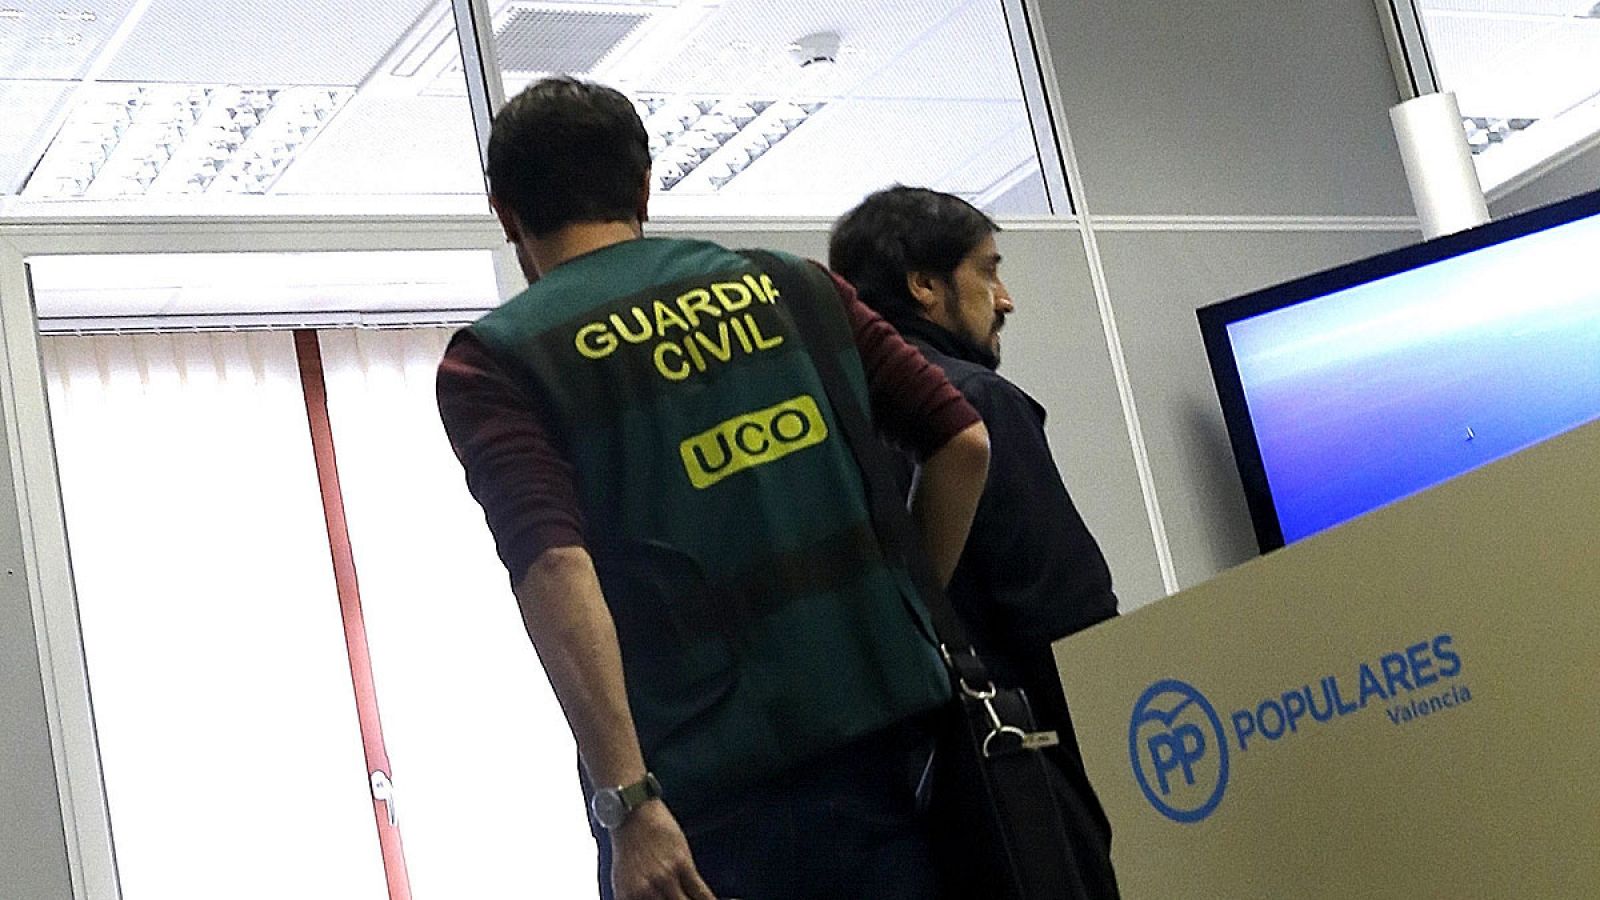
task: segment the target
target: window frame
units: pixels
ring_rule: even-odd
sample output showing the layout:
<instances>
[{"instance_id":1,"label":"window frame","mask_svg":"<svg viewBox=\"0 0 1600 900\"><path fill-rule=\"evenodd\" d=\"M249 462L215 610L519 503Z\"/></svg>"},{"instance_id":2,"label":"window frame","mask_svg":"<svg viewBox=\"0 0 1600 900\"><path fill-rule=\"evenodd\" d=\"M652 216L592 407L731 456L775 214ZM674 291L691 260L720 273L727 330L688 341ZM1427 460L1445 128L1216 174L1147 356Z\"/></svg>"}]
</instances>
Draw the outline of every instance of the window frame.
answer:
<instances>
[{"instance_id":1,"label":"window frame","mask_svg":"<svg viewBox=\"0 0 1600 900\"><path fill-rule=\"evenodd\" d=\"M387 218L190 220L107 219L0 225L0 402L16 489L16 512L22 528L23 577L30 600L68 861L75 899L121 900L108 807L102 774L41 358L40 335L32 301L27 259L45 255L102 254L481 250L494 251L502 292L520 276L494 221L488 217L391 217Z\"/></svg>"},{"instance_id":2,"label":"window frame","mask_svg":"<svg viewBox=\"0 0 1600 900\"><path fill-rule=\"evenodd\" d=\"M40 331L32 299L27 261L33 256L103 254L492 250L500 296L511 296L525 285L516 259L492 215L315 215L211 216L191 215L39 216L0 218L0 402L23 537L24 580L31 607L73 895L78 900L120 900L121 895L83 647L41 358ZM1002 4L1051 213L1007 218L1023 228L1080 229L1068 183L1069 140L1060 115L1062 104L1048 46L1038 28L1040 0L987 0ZM488 0L451 0L481 163L484 159L491 116L505 103ZM657 233L826 231L832 217L666 216L651 224Z\"/></svg>"}]
</instances>

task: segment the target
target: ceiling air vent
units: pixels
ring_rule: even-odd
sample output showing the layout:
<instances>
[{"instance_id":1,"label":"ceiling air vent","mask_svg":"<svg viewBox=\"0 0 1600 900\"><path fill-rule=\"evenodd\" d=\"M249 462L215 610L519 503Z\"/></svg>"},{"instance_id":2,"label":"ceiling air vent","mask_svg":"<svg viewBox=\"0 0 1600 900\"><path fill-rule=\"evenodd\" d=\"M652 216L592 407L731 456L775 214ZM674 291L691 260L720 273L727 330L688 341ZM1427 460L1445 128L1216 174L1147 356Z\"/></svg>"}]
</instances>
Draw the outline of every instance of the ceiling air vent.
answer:
<instances>
[{"instance_id":1,"label":"ceiling air vent","mask_svg":"<svg viewBox=\"0 0 1600 900\"><path fill-rule=\"evenodd\" d=\"M650 17L650 13L596 12L518 4L496 32L498 57L503 71L522 73L588 73Z\"/></svg>"}]
</instances>

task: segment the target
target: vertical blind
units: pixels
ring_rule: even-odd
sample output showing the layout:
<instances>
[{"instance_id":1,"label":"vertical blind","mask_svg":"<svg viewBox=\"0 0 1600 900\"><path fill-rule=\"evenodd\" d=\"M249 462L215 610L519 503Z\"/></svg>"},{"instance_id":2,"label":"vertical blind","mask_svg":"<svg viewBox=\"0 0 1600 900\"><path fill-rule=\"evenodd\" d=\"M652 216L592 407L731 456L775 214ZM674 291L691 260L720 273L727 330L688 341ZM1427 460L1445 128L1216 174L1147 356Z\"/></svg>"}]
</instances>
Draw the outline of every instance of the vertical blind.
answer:
<instances>
[{"instance_id":1,"label":"vertical blind","mask_svg":"<svg viewBox=\"0 0 1600 900\"><path fill-rule=\"evenodd\" d=\"M383 898L384 879L299 377L289 333L46 336L43 343L65 508L119 867L126 900L310 897ZM324 331L321 342L330 417L408 872L414 897L595 897L595 852L585 821L572 740L530 644L483 520L439 425L433 379L449 330Z\"/></svg>"},{"instance_id":2,"label":"vertical blind","mask_svg":"<svg viewBox=\"0 0 1600 900\"><path fill-rule=\"evenodd\" d=\"M468 494L462 473L440 425L435 396L435 373L451 331L446 329L328 331L320 334L328 401L378 694L413 892L421 900L458 897L595 897L595 848L587 829L574 745L526 633L480 509Z\"/></svg>"},{"instance_id":3,"label":"vertical blind","mask_svg":"<svg viewBox=\"0 0 1600 900\"><path fill-rule=\"evenodd\" d=\"M85 648L123 893L126 900L195 900L298 897L383 898L386 894L305 416L290 335L255 333L44 338L43 349Z\"/></svg>"}]
</instances>

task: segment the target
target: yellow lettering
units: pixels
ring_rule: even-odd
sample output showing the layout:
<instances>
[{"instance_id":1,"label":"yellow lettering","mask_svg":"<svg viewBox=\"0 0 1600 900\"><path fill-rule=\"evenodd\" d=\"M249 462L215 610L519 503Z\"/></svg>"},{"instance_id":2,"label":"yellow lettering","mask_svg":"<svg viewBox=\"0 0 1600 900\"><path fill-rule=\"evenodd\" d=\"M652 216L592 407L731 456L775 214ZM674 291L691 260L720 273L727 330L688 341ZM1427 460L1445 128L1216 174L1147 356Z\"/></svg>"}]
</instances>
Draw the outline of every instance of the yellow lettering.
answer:
<instances>
[{"instance_id":1,"label":"yellow lettering","mask_svg":"<svg viewBox=\"0 0 1600 900\"><path fill-rule=\"evenodd\" d=\"M735 454L730 446L726 434L717 434L712 442L697 442L692 447L692 458L680 447L680 453L684 455L685 464L689 467L690 471L702 473L702 477L719 480L729 468L735 460ZM721 451L719 461L713 463L708 455L708 448Z\"/></svg>"},{"instance_id":2,"label":"yellow lettering","mask_svg":"<svg viewBox=\"0 0 1600 900\"><path fill-rule=\"evenodd\" d=\"M746 354L753 354L755 351L741 319L732 319L729 323L734 333Z\"/></svg>"},{"instance_id":3,"label":"yellow lettering","mask_svg":"<svg viewBox=\"0 0 1600 900\"><path fill-rule=\"evenodd\" d=\"M705 489L736 473L775 461L793 453L821 443L828 438L828 430L816 400L809 395L801 395L776 405L733 417L704 432L692 436L680 442L680 455L689 479L696 489Z\"/></svg>"},{"instance_id":4,"label":"yellow lettering","mask_svg":"<svg viewBox=\"0 0 1600 900\"><path fill-rule=\"evenodd\" d=\"M683 360L683 352L676 344L669 342L663 342L657 346L654 352L654 359L657 370L665 378L671 381L681 381L687 379L691 372L689 364ZM666 357L669 352L677 354L679 361L678 367L672 367L667 364Z\"/></svg>"},{"instance_id":5,"label":"yellow lettering","mask_svg":"<svg viewBox=\"0 0 1600 900\"><path fill-rule=\"evenodd\" d=\"M754 343L755 347L759 350L767 350L781 345L784 339L782 335L776 335L770 338L764 337L754 316L748 313L743 317Z\"/></svg>"},{"instance_id":6,"label":"yellow lettering","mask_svg":"<svg viewBox=\"0 0 1600 900\"><path fill-rule=\"evenodd\" d=\"M705 359L699 348L696 345L694 338L699 336L698 331L692 335L684 339L683 346L693 364L696 371L703 372L707 371L707 364Z\"/></svg>"},{"instance_id":7,"label":"yellow lettering","mask_svg":"<svg viewBox=\"0 0 1600 900\"><path fill-rule=\"evenodd\" d=\"M764 303L772 303L771 298L767 297L763 292L760 284L754 275L750 274L745 274L743 278L744 283L749 286L755 297Z\"/></svg>"},{"instance_id":8,"label":"yellow lettering","mask_svg":"<svg viewBox=\"0 0 1600 900\"><path fill-rule=\"evenodd\" d=\"M777 299L781 296L768 274L764 273L761 276L761 286L767 303L775 303Z\"/></svg>"},{"instance_id":9,"label":"yellow lettering","mask_svg":"<svg viewBox=\"0 0 1600 900\"><path fill-rule=\"evenodd\" d=\"M706 290L697 288L687 292L676 298L678 306L689 323L691 328L699 328L699 313L703 313L710 318L719 318L721 313L712 302L710 293Z\"/></svg>"},{"instance_id":10,"label":"yellow lettering","mask_svg":"<svg viewBox=\"0 0 1600 900\"><path fill-rule=\"evenodd\" d=\"M770 425L772 433L780 440L787 443L793 443L802 439L808 435L811 429L812 423L806 416L796 409L790 408L781 411L774 416ZM789 429L784 428L787 421L790 425Z\"/></svg>"},{"instance_id":11,"label":"yellow lettering","mask_svg":"<svg viewBox=\"0 0 1600 900\"><path fill-rule=\"evenodd\" d=\"M750 455L758 455L767 451L770 447L771 441L765 437L765 430L758 422L746 421L736 427L733 431L734 444L743 452ZM753 446L746 442L746 433L755 433L760 444Z\"/></svg>"},{"instance_id":12,"label":"yellow lettering","mask_svg":"<svg viewBox=\"0 0 1600 900\"><path fill-rule=\"evenodd\" d=\"M634 334L629 332L623 322L623 317L619 314L613 313L610 317L611 323L618 334L627 342L637 344L649 340L653 335L649 318L643 309L634 307L629 310L635 318L640 329L640 333Z\"/></svg>"},{"instance_id":13,"label":"yellow lettering","mask_svg":"<svg viewBox=\"0 0 1600 900\"><path fill-rule=\"evenodd\" d=\"M611 354L618 346L616 335L610 334L603 322L593 322L582 327L576 332L575 343L578 352L589 359L596 360L602 359Z\"/></svg>"},{"instance_id":14,"label":"yellow lettering","mask_svg":"<svg viewBox=\"0 0 1600 900\"><path fill-rule=\"evenodd\" d=\"M730 312L735 312L749 306L752 301L751 292L745 285L737 282L712 284L711 290L724 308Z\"/></svg>"},{"instance_id":15,"label":"yellow lettering","mask_svg":"<svg viewBox=\"0 0 1600 900\"><path fill-rule=\"evenodd\" d=\"M668 326L675 327L686 332L690 331L690 326L665 302L661 300L655 300L653 304L654 308L656 330L657 334L664 337Z\"/></svg>"},{"instance_id":16,"label":"yellow lettering","mask_svg":"<svg viewBox=\"0 0 1600 900\"><path fill-rule=\"evenodd\" d=\"M729 338L729 332L727 322L719 323L718 332L718 341L714 342L703 332L697 332L692 335L710 355L718 361L726 363L732 359L732 348Z\"/></svg>"}]
</instances>

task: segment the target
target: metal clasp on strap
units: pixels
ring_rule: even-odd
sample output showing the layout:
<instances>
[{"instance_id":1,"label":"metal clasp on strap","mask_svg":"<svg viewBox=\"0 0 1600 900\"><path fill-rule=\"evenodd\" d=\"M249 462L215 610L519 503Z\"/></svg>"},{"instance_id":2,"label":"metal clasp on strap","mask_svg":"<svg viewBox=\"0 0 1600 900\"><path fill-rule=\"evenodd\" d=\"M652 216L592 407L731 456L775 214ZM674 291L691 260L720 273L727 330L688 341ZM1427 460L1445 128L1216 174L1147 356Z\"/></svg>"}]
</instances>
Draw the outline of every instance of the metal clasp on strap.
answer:
<instances>
[{"instance_id":1,"label":"metal clasp on strap","mask_svg":"<svg viewBox=\"0 0 1600 900\"><path fill-rule=\"evenodd\" d=\"M968 681L947 645L941 644L939 650L946 664L956 675L957 683L963 694L975 700L981 701L989 719L991 730L984 738L981 747L984 757L989 758L1021 751L1035 751L1060 744L1059 733L1053 730L1028 732L1016 726L1006 724L999 715L994 703L998 691L992 680L985 680L983 688L974 688ZM980 662L978 671L982 671Z\"/></svg>"},{"instance_id":2,"label":"metal clasp on strap","mask_svg":"<svg viewBox=\"0 0 1600 900\"><path fill-rule=\"evenodd\" d=\"M999 728L999 721L989 701L996 696L997 690L992 681L986 679L984 688L974 688L967 679L965 671L966 667L958 663L946 644L940 643L939 650L948 668L955 673L958 685L961 691L971 698L984 701L989 710L991 717ZM977 668L979 672L983 672L980 661ZM972 659L977 660L976 656L972 653Z\"/></svg>"},{"instance_id":3,"label":"metal clasp on strap","mask_svg":"<svg viewBox=\"0 0 1600 900\"><path fill-rule=\"evenodd\" d=\"M1059 734L1055 731L1025 732L1015 726L1003 725L987 734L981 748L986 759L1021 751L1037 751L1060 744Z\"/></svg>"},{"instance_id":4,"label":"metal clasp on strap","mask_svg":"<svg viewBox=\"0 0 1600 900\"><path fill-rule=\"evenodd\" d=\"M985 758L991 758L1001 755L1007 755L1024 748L1028 735L1020 729L1013 726L1000 726L988 734L984 739L982 745L982 751Z\"/></svg>"}]
</instances>

